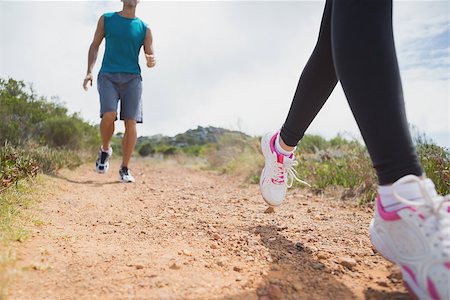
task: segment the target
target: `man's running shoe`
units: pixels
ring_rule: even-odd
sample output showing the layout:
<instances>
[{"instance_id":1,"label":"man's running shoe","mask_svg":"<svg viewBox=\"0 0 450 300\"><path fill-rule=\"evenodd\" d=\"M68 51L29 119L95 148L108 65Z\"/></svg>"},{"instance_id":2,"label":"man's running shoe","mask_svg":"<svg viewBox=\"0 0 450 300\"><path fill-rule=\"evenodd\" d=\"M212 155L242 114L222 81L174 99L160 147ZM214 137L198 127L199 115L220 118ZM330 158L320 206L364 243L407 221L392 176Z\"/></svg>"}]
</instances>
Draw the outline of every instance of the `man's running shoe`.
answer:
<instances>
[{"instance_id":1,"label":"man's running shoe","mask_svg":"<svg viewBox=\"0 0 450 300\"><path fill-rule=\"evenodd\" d=\"M135 178L131 175L131 171L126 167L122 167L119 171L119 180L122 182L130 183L135 182Z\"/></svg>"},{"instance_id":2,"label":"man's running shoe","mask_svg":"<svg viewBox=\"0 0 450 300\"><path fill-rule=\"evenodd\" d=\"M294 180L301 182L307 185L307 183L297 178L297 171L293 168L299 163L294 158L293 154L289 157L278 153L275 149L275 141L279 133L278 131L274 133L268 133L263 136L261 140L261 146L262 152L265 158L265 166L262 171L260 179L260 188L262 196L267 203L271 206L279 206L283 201L285 197L287 189L291 187Z\"/></svg>"},{"instance_id":3,"label":"man's running shoe","mask_svg":"<svg viewBox=\"0 0 450 300\"><path fill-rule=\"evenodd\" d=\"M370 232L371 240L376 249L386 258L400 267L405 284L412 293L419 299L450 300L450 195L443 197L437 194L433 182L429 179L422 179L413 175L407 175L392 185L392 192L395 198L402 204L402 208L389 212L384 209L379 194L377 198L375 215L370 225Z\"/></svg>"},{"instance_id":4,"label":"man's running shoe","mask_svg":"<svg viewBox=\"0 0 450 300\"><path fill-rule=\"evenodd\" d=\"M99 152L98 157L98 158L96 162L96 171L99 173L105 173L108 171L109 167L109 160L112 155L113 152L112 147L109 147L108 151L103 151L103 146Z\"/></svg>"}]
</instances>

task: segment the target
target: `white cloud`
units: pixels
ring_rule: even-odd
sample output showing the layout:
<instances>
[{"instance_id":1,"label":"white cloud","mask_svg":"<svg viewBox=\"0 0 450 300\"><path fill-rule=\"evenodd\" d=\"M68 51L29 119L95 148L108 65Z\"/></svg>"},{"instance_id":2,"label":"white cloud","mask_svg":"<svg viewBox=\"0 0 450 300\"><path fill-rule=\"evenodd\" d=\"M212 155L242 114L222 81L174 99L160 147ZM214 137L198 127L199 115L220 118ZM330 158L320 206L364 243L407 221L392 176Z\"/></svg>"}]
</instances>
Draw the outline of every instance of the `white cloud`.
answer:
<instances>
[{"instance_id":1,"label":"white cloud","mask_svg":"<svg viewBox=\"0 0 450 300\"><path fill-rule=\"evenodd\" d=\"M286 116L301 72L315 44L322 14L324 1L274 2L172 2L164 1L150 2L142 1L138 8L138 15L151 26L158 66L153 70L144 69L144 124L139 127L139 134L175 134L199 125L209 125L241 128L252 134L259 134L281 126ZM0 44L0 77L8 76L34 83L37 92L50 96L58 94L72 112L78 112L91 122L98 122L98 96L95 87L86 93L80 88L86 71L88 46L91 42L97 21L103 12L121 10L120 1L79 1L29 2L0 2L0 39L9 42ZM394 24L396 42L402 74L409 121L431 135L436 135L439 143L449 145L449 110L448 47L436 49L423 43L449 30L448 4L444 2L395 2L394 7ZM339 85L307 132L330 136L345 131L359 137L358 129ZM103 50L102 45L95 71L100 67ZM423 52L429 53L424 65Z\"/></svg>"}]
</instances>

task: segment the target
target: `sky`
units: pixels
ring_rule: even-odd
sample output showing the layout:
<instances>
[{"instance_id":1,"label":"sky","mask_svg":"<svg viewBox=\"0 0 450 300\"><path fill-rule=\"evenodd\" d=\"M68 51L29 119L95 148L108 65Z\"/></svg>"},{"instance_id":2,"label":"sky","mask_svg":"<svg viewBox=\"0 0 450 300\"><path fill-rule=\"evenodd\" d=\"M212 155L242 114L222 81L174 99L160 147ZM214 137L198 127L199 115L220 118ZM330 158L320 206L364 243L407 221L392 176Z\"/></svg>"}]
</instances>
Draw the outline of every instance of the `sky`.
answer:
<instances>
[{"instance_id":1,"label":"sky","mask_svg":"<svg viewBox=\"0 0 450 300\"><path fill-rule=\"evenodd\" d=\"M286 118L299 77L315 45L325 1L181 1L141 1L136 14L149 25L153 34L157 66L153 69L146 68L142 50L140 58L143 79L144 123L138 126L138 135L166 134L174 135L199 126L214 126L243 131L251 135L260 135L268 131L279 129ZM0 77L21 80L32 84L37 93L49 98L56 96L72 113L77 112L86 120L93 124L99 123L99 103L96 83L87 93L81 88L87 66L87 54L98 20L102 13L121 10L121 1L0 1ZM394 34L404 92L408 121L440 145L450 148L450 10L448 1L394 1ZM319 134L327 138L340 134L349 138L360 138L360 134L339 84L308 130L309 134ZM104 48L103 42L94 71L96 75L101 65ZM117 130L123 132L123 126L118 123Z\"/></svg>"}]
</instances>

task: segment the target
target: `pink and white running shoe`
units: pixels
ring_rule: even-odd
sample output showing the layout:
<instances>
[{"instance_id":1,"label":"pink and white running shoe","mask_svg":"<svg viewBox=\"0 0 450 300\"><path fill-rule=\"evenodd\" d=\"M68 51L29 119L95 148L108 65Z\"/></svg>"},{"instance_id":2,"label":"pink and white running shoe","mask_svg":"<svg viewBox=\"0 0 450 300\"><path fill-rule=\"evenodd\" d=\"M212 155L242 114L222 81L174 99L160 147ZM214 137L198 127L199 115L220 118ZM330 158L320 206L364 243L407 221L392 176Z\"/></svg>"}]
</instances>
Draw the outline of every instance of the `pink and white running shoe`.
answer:
<instances>
[{"instance_id":1,"label":"pink and white running shoe","mask_svg":"<svg viewBox=\"0 0 450 300\"><path fill-rule=\"evenodd\" d=\"M297 178L297 171L293 168L299 163L295 160L293 154L289 157L278 153L275 149L275 141L279 132L266 133L261 140L261 146L262 152L265 158L265 166L262 171L260 178L260 189L263 199L271 206L279 206L283 201L285 197L287 189L292 186L294 180L301 182L309 186L309 184Z\"/></svg>"},{"instance_id":2,"label":"pink and white running shoe","mask_svg":"<svg viewBox=\"0 0 450 300\"><path fill-rule=\"evenodd\" d=\"M375 215L370 225L370 234L372 243L382 256L399 266L401 270L405 284L410 291L419 299L450 300L450 195L443 197L437 194L433 182L429 179L422 179L413 175L407 175L392 185L392 192L395 198L402 204L402 208L391 212L386 211L383 207L379 195L377 198Z\"/></svg>"}]
</instances>

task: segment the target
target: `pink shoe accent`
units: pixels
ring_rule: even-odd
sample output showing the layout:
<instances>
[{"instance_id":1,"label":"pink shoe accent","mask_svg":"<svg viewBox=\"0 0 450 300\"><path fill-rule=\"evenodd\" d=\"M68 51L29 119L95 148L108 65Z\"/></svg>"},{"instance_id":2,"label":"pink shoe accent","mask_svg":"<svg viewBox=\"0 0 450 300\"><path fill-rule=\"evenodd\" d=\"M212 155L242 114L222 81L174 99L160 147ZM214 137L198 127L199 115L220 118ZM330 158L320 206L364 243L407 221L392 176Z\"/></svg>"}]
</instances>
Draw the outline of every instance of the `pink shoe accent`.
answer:
<instances>
[{"instance_id":1,"label":"pink shoe accent","mask_svg":"<svg viewBox=\"0 0 450 300\"><path fill-rule=\"evenodd\" d=\"M427 282L429 294L430 294L433 300L439 300L441 299L438 293L432 280L428 279Z\"/></svg>"},{"instance_id":2,"label":"pink shoe accent","mask_svg":"<svg viewBox=\"0 0 450 300\"><path fill-rule=\"evenodd\" d=\"M276 153L277 157L277 162L283 164L284 160L284 155Z\"/></svg>"},{"instance_id":3,"label":"pink shoe accent","mask_svg":"<svg viewBox=\"0 0 450 300\"><path fill-rule=\"evenodd\" d=\"M450 270L450 262L446 262L448 263L444 263L444 266L448 269Z\"/></svg>"},{"instance_id":4,"label":"pink shoe accent","mask_svg":"<svg viewBox=\"0 0 450 300\"><path fill-rule=\"evenodd\" d=\"M275 142L277 135L278 137L279 131L277 131L270 140L270 148L272 153L275 153L273 152L277 153L275 147Z\"/></svg>"},{"instance_id":5,"label":"pink shoe accent","mask_svg":"<svg viewBox=\"0 0 450 300\"><path fill-rule=\"evenodd\" d=\"M276 154L277 156L277 162L283 164L285 155L284 155L280 153L276 150L275 143L276 139L279 134L279 131L277 131L272 137L270 141L270 146L271 152ZM293 154L291 154L290 159L292 155L293 157Z\"/></svg>"},{"instance_id":6,"label":"pink shoe accent","mask_svg":"<svg viewBox=\"0 0 450 300\"><path fill-rule=\"evenodd\" d=\"M284 182L284 176L281 176L279 180L273 179L272 177L271 181L272 179L272 183L277 184L283 184ZM280 165L278 168L279 172L282 172L282 168Z\"/></svg>"},{"instance_id":7,"label":"pink shoe accent","mask_svg":"<svg viewBox=\"0 0 450 300\"><path fill-rule=\"evenodd\" d=\"M402 266L401 266L410 276L414 281L417 285L417 280L415 275L411 268L407 267L409 266L404 265Z\"/></svg>"},{"instance_id":8,"label":"pink shoe accent","mask_svg":"<svg viewBox=\"0 0 450 300\"><path fill-rule=\"evenodd\" d=\"M394 211L390 212L386 211L383 207L381 201L380 195L377 195L376 206L377 206L377 210L381 218L385 221L396 221L401 219L401 218L398 214L399 211L404 209L408 209L412 211L416 211L417 210L413 207L404 207ZM424 219L426 218L422 215L420 215L421 218Z\"/></svg>"},{"instance_id":9,"label":"pink shoe accent","mask_svg":"<svg viewBox=\"0 0 450 300\"><path fill-rule=\"evenodd\" d=\"M398 211L389 212L385 211L382 205L380 195L377 195L376 204L377 210L381 218L385 221L396 221L401 219L397 212L399 211L397 210Z\"/></svg>"}]
</instances>

